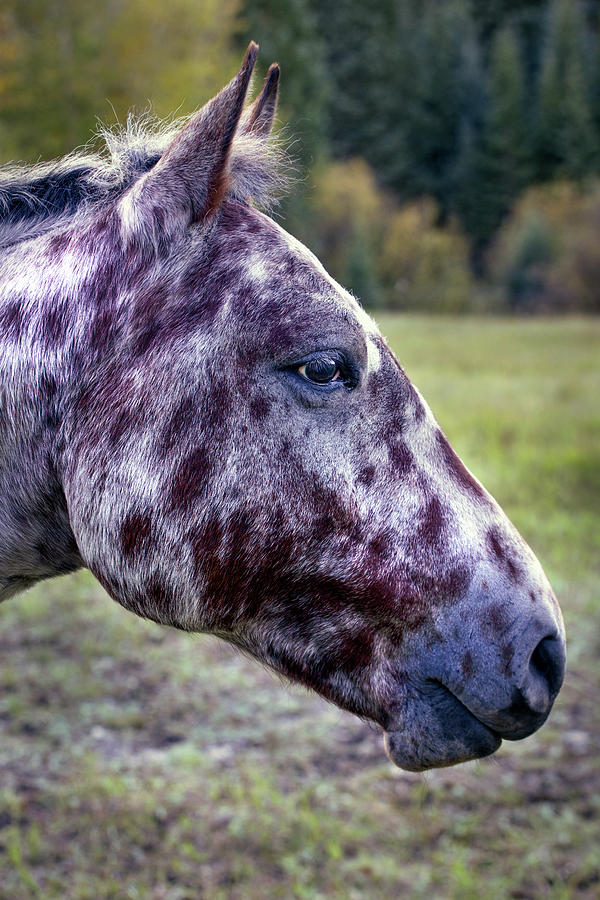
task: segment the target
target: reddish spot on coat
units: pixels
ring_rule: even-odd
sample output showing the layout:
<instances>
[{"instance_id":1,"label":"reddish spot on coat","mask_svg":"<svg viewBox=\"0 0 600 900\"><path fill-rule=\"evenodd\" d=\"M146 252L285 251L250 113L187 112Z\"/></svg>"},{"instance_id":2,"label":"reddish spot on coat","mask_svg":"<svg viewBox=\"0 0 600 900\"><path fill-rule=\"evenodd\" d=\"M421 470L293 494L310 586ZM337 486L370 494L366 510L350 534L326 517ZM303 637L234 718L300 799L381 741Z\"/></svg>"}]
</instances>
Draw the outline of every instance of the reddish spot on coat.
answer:
<instances>
[{"instance_id":1,"label":"reddish spot on coat","mask_svg":"<svg viewBox=\"0 0 600 900\"><path fill-rule=\"evenodd\" d=\"M507 677L511 677L512 667L512 663L514 655L514 646L509 642L502 645L501 650L501 656L502 662L499 669L500 673Z\"/></svg>"},{"instance_id":2,"label":"reddish spot on coat","mask_svg":"<svg viewBox=\"0 0 600 900\"><path fill-rule=\"evenodd\" d=\"M89 327L89 342L91 347L96 350L101 349L106 349L111 337L114 332L116 323L114 310L108 306L102 306L96 313Z\"/></svg>"},{"instance_id":3,"label":"reddish spot on coat","mask_svg":"<svg viewBox=\"0 0 600 900\"><path fill-rule=\"evenodd\" d=\"M369 487L373 481L375 476L375 466L369 465L362 468L358 476L358 481L363 484L367 487Z\"/></svg>"},{"instance_id":4,"label":"reddish spot on coat","mask_svg":"<svg viewBox=\"0 0 600 900\"><path fill-rule=\"evenodd\" d=\"M495 526L488 530L487 537L488 546L497 560L505 565L512 579L518 581L521 576L521 570L515 563L511 557L510 553L506 549L499 531Z\"/></svg>"},{"instance_id":5,"label":"reddish spot on coat","mask_svg":"<svg viewBox=\"0 0 600 900\"><path fill-rule=\"evenodd\" d=\"M120 539L121 549L124 556L130 558L136 555L149 546L152 532L151 517L145 513L130 512L121 523L120 530Z\"/></svg>"},{"instance_id":6,"label":"reddish spot on coat","mask_svg":"<svg viewBox=\"0 0 600 900\"><path fill-rule=\"evenodd\" d=\"M198 405L197 398L192 394L187 394L180 402L164 426L158 443L162 452L167 453L175 447L186 440L188 434L194 424L198 425Z\"/></svg>"},{"instance_id":7,"label":"reddish spot on coat","mask_svg":"<svg viewBox=\"0 0 600 900\"><path fill-rule=\"evenodd\" d=\"M172 480L170 494L170 511L181 510L188 510L205 489L212 467L209 453L206 447L200 446L193 450L186 456Z\"/></svg>"},{"instance_id":8,"label":"reddish spot on coat","mask_svg":"<svg viewBox=\"0 0 600 900\"><path fill-rule=\"evenodd\" d=\"M390 553L391 539L391 535L387 531L379 533L368 542L368 550L369 554L373 554L378 557L383 557Z\"/></svg>"},{"instance_id":9,"label":"reddish spot on coat","mask_svg":"<svg viewBox=\"0 0 600 900\"><path fill-rule=\"evenodd\" d=\"M480 499L487 499L483 489L472 476L458 456L442 432L439 428L436 433L436 439L447 467L454 480L463 490Z\"/></svg>"},{"instance_id":10,"label":"reddish spot on coat","mask_svg":"<svg viewBox=\"0 0 600 900\"><path fill-rule=\"evenodd\" d=\"M55 345L59 344L64 340L67 330L67 317L65 308L62 306L52 306L45 314L42 319L42 336L48 344Z\"/></svg>"},{"instance_id":11,"label":"reddish spot on coat","mask_svg":"<svg viewBox=\"0 0 600 900\"><path fill-rule=\"evenodd\" d=\"M259 395L251 400L250 405L250 414L253 420L261 422L268 414L270 409L270 403L263 397Z\"/></svg>"},{"instance_id":12,"label":"reddish spot on coat","mask_svg":"<svg viewBox=\"0 0 600 900\"><path fill-rule=\"evenodd\" d=\"M472 678L474 671L474 664L473 657L470 651L467 650L464 654L461 660L461 670L464 676L468 680Z\"/></svg>"},{"instance_id":13,"label":"reddish spot on coat","mask_svg":"<svg viewBox=\"0 0 600 900\"><path fill-rule=\"evenodd\" d=\"M19 336L23 323L23 314L19 305L15 303L9 303L0 309L0 333L15 340Z\"/></svg>"},{"instance_id":14,"label":"reddish spot on coat","mask_svg":"<svg viewBox=\"0 0 600 900\"><path fill-rule=\"evenodd\" d=\"M420 539L430 546L437 545L440 541L446 526L446 518L441 504L438 498L433 495L428 502L421 520L418 527L418 535Z\"/></svg>"},{"instance_id":15,"label":"reddish spot on coat","mask_svg":"<svg viewBox=\"0 0 600 900\"><path fill-rule=\"evenodd\" d=\"M504 550L501 543L496 528L490 528L487 534L487 543L497 560L503 562L505 558Z\"/></svg>"},{"instance_id":16,"label":"reddish spot on coat","mask_svg":"<svg viewBox=\"0 0 600 900\"><path fill-rule=\"evenodd\" d=\"M414 465L414 458L411 452L403 442L400 440L394 442L389 445L389 454L391 465L393 475L400 478L405 477Z\"/></svg>"},{"instance_id":17,"label":"reddish spot on coat","mask_svg":"<svg viewBox=\"0 0 600 900\"><path fill-rule=\"evenodd\" d=\"M487 629L494 636L501 633L506 629L507 623L507 614L505 608L499 604L493 604L483 612L483 622Z\"/></svg>"},{"instance_id":18,"label":"reddish spot on coat","mask_svg":"<svg viewBox=\"0 0 600 900\"><path fill-rule=\"evenodd\" d=\"M357 629L352 629L342 633L333 643L327 653L323 655L319 668L321 677L328 678L334 675L336 671L340 671L347 675L352 675L365 668L369 665L372 659L374 640L374 632L365 626Z\"/></svg>"},{"instance_id":19,"label":"reddish spot on coat","mask_svg":"<svg viewBox=\"0 0 600 900\"><path fill-rule=\"evenodd\" d=\"M174 603L169 588L168 590L156 573L146 583L144 596L139 598L145 610L144 615L159 623L164 622L175 625L179 624L173 618Z\"/></svg>"},{"instance_id":20,"label":"reddish spot on coat","mask_svg":"<svg viewBox=\"0 0 600 900\"><path fill-rule=\"evenodd\" d=\"M63 231L52 235L48 240L48 257L61 257L68 247L71 240L71 233L67 231Z\"/></svg>"}]
</instances>

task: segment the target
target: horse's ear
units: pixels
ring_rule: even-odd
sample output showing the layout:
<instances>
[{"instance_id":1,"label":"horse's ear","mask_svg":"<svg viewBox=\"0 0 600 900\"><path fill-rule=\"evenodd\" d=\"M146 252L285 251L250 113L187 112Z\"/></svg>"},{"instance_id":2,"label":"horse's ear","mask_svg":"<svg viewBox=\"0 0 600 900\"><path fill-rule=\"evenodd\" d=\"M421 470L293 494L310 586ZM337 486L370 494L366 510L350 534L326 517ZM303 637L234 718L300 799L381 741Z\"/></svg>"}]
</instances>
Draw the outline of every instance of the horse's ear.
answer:
<instances>
[{"instance_id":1,"label":"horse's ear","mask_svg":"<svg viewBox=\"0 0 600 900\"><path fill-rule=\"evenodd\" d=\"M280 72L278 63L273 63L269 69L261 93L244 114L242 129L245 133L251 133L268 139L272 129L276 112Z\"/></svg>"},{"instance_id":2,"label":"horse's ear","mask_svg":"<svg viewBox=\"0 0 600 900\"><path fill-rule=\"evenodd\" d=\"M128 238L149 239L155 245L169 238L192 223L206 219L220 205L227 188L228 157L234 137L242 116L243 108L259 46L251 41L238 72L230 82L192 118L167 147L157 164L132 187L121 200L121 214L124 230ZM257 110L257 123L263 121L263 111ZM268 104L266 98L263 107Z\"/></svg>"}]
</instances>

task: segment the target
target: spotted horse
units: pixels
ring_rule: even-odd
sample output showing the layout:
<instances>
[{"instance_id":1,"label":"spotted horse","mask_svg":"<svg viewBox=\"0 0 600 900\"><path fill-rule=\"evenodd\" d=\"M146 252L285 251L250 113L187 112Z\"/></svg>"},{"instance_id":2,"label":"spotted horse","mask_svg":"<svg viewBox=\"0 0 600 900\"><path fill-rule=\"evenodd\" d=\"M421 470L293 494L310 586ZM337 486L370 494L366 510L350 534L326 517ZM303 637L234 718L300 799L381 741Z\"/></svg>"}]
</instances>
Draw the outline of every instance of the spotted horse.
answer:
<instances>
[{"instance_id":1,"label":"spotted horse","mask_svg":"<svg viewBox=\"0 0 600 900\"><path fill-rule=\"evenodd\" d=\"M392 762L417 771L493 754L501 743L528 736L545 722L564 677L565 639L560 611L540 564L496 503L463 465L369 316L305 247L262 212L278 183L278 159L269 137L276 107L280 68L271 65L259 97L244 108L258 47L252 43L235 78L184 125L161 128L132 122L119 133L107 132L104 152L80 152L50 164L2 168L0 184L0 600L44 578L87 566L115 600L137 615L185 630L213 633L340 706L381 726Z\"/></svg>"}]
</instances>

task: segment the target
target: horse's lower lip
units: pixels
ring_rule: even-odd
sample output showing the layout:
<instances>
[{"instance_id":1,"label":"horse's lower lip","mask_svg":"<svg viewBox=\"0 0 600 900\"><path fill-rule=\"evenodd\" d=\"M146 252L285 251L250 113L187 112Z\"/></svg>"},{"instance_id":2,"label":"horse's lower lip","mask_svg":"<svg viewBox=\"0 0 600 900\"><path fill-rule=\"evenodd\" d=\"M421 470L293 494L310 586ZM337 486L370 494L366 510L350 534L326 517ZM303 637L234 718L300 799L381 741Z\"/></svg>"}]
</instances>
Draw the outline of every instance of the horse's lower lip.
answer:
<instances>
[{"instance_id":1,"label":"horse's lower lip","mask_svg":"<svg viewBox=\"0 0 600 900\"><path fill-rule=\"evenodd\" d=\"M407 714L397 727L388 727L384 734L385 748L390 760L401 768L417 772L432 768L449 766L490 755L498 749L502 741L501 735L479 719L444 685L437 683L433 689L428 691L408 705Z\"/></svg>"}]
</instances>

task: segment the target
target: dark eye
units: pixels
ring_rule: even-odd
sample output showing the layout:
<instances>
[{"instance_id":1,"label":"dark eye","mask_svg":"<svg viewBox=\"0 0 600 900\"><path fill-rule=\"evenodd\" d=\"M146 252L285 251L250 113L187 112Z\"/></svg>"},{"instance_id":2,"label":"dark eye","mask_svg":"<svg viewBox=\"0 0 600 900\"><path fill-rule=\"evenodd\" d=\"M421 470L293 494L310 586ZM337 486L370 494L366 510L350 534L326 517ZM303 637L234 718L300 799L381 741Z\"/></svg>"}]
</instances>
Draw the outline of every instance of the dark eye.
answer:
<instances>
[{"instance_id":1,"label":"dark eye","mask_svg":"<svg viewBox=\"0 0 600 900\"><path fill-rule=\"evenodd\" d=\"M336 359L324 355L315 357L299 367L298 371L301 376L312 383L321 384L327 384L341 379L340 365Z\"/></svg>"}]
</instances>

